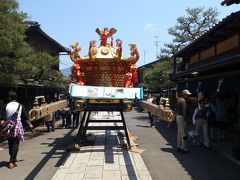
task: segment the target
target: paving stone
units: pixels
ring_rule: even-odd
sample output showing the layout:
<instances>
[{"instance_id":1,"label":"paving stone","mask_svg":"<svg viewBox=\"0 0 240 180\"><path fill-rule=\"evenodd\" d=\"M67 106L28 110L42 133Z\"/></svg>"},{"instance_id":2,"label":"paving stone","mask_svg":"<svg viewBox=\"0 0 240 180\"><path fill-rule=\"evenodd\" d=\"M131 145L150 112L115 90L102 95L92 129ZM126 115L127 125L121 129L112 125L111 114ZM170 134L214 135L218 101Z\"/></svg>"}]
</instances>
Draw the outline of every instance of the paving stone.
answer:
<instances>
[{"instance_id":1,"label":"paving stone","mask_svg":"<svg viewBox=\"0 0 240 180\"><path fill-rule=\"evenodd\" d=\"M102 136L105 135L105 130L98 130L98 132L96 133L96 136L102 135ZM94 126L98 126L98 125L94 124ZM99 125L100 126L100 125Z\"/></svg>"},{"instance_id":2,"label":"paving stone","mask_svg":"<svg viewBox=\"0 0 240 180\"><path fill-rule=\"evenodd\" d=\"M119 164L122 165L132 165L133 166L134 165L134 161L132 160L130 156L125 156L127 155L123 156L121 153L119 156Z\"/></svg>"},{"instance_id":3,"label":"paving stone","mask_svg":"<svg viewBox=\"0 0 240 180\"><path fill-rule=\"evenodd\" d=\"M80 146L80 151L91 151L93 147L94 146L82 146L81 148Z\"/></svg>"},{"instance_id":4,"label":"paving stone","mask_svg":"<svg viewBox=\"0 0 240 180\"><path fill-rule=\"evenodd\" d=\"M116 137L110 134L111 135L107 135L106 137L106 141L116 141Z\"/></svg>"},{"instance_id":5,"label":"paving stone","mask_svg":"<svg viewBox=\"0 0 240 180\"><path fill-rule=\"evenodd\" d=\"M76 163L77 164L81 163L79 164L88 164L91 153L89 152L85 152L87 153L79 153L76 157L73 162L74 165Z\"/></svg>"},{"instance_id":6,"label":"paving stone","mask_svg":"<svg viewBox=\"0 0 240 180\"><path fill-rule=\"evenodd\" d=\"M97 136L95 142L96 143L101 142L105 142L105 136Z\"/></svg>"},{"instance_id":7,"label":"paving stone","mask_svg":"<svg viewBox=\"0 0 240 180\"><path fill-rule=\"evenodd\" d=\"M110 130L106 130L106 136L111 135L112 135L112 131ZM110 123L109 124L110 126Z\"/></svg>"},{"instance_id":8,"label":"paving stone","mask_svg":"<svg viewBox=\"0 0 240 180\"><path fill-rule=\"evenodd\" d=\"M102 180L102 178L83 178L83 180Z\"/></svg>"},{"instance_id":9,"label":"paving stone","mask_svg":"<svg viewBox=\"0 0 240 180\"><path fill-rule=\"evenodd\" d=\"M70 167L77 155L76 153L70 153L70 154L64 164L61 168L70 168Z\"/></svg>"},{"instance_id":10,"label":"paving stone","mask_svg":"<svg viewBox=\"0 0 240 180\"><path fill-rule=\"evenodd\" d=\"M104 162L106 163L110 163L119 162L119 158L117 154L112 154L114 153L110 154L105 154Z\"/></svg>"},{"instance_id":11,"label":"paving stone","mask_svg":"<svg viewBox=\"0 0 240 180\"><path fill-rule=\"evenodd\" d=\"M102 176L103 171L103 167L101 166L87 166L86 169L85 173L84 178L101 178Z\"/></svg>"},{"instance_id":12,"label":"paving stone","mask_svg":"<svg viewBox=\"0 0 240 180\"><path fill-rule=\"evenodd\" d=\"M102 159L100 160L104 159L104 152L92 152L92 154L90 156L90 160L92 160L95 159L93 160Z\"/></svg>"},{"instance_id":13,"label":"paving stone","mask_svg":"<svg viewBox=\"0 0 240 180\"><path fill-rule=\"evenodd\" d=\"M72 164L68 172L67 171L68 175L70 173L77 173L82 175L83 176L85 172L85 170L87 166L86 164Z\"/></svg>"},{"instance_id":14,"label":"paving stone","mask_svg":"<svg viewBox=\"0 0 240 180\"><path fill-rule=\"evenodd\" d=\"M92 151L83 150L79 150L81 151L77 154L76 158L80 158L78 157L83 158L84 157L85 158L89 158L90 154L91 156Z\"/></svg>"},{"instance_id":15,"label":"paving stone","mask_svg":"<svg viewBox=\"0 0 240 180\"><path fill-rule=\"evenodd\" d=\"M140 178L140 180L152 180L152 179L148 171L139 171L138 174Z\"/></svg>"},{"instance_id":16,"label":"paving stone","mask_svg":"<svg viewBox=\"0 0 240 180\"><path fill-rule=\"evenodd\" d=\"M67 174L65 178L63 179L66 180L82 180L83 179L83 175L85 174L73 173L75 174Z\"/></svg>"},{"instance_id":17,"label":"paving stone","mask_svg":"<svg viewBox=\"0 0 240 180\"><path fill-rule=\"evenodd\" d=\"M112 149L106 149L105 151L105 155L112 155L114 152L114 150Z\"/></svg>"},{"instance_id":18,"label":"paving stone","mask_svg":"<svg viewBox=\"0 0 240 180\"><path fill-rule=\"evenodd\" d=\"M58 169L54 176L53 175L52 180L64 180L65 176L67 175L68 169Z\"/></svg>"},{"instance_id":19,"label":"paving stone","mask_svg":"<svg viewBox=\"0 0 240 180\"><path fill-rule=\"evenodd\" d=\"M88 161L88 165L91 166L102 166L104 163L104 159L91 159Z\"/></svg>"},{"instance_id":20,"label":"paving stone","mask_svg":"<svg viewBox=\"0 0 240 180\"><path fill-rule=\"evenodd\" d=\"M120 166L121 175L124 176L137 176L138 173L136 171L133 166L127 166L129 165L125 166Z\"/></svg>"},{"instance_id":21,"label":"paving stone","mask_svg":"<svg viewBox=\"0 0 240 180\"><path fill-rule=\"evenodd\" d=\"M105 144L109 146L116 146L118 144L117 141L106 141L106 143Z\"/></svg>"},{"instance_id":22,"label":"paving stone","mask_svg":"<svg viewBox=\"0 0 240 180\"><path fill-rule=\"evenodd\" d=\"M95 145L92 147L92 151L96 151L103 152L105 151L105 145L103 144L99 144L101 145Z\"/></svg>"},{"instance_id":23,"label":"paving stone","mask_svg":"<svg viewBox=\"0 0 240 180\"><path fill-rule=\"evenodd\" d=\"M103 171L103 180L121 180L121 175L120 171Z\"/></svg>"},{"instance_id":24,"label":"paving stone","mask_svg":"<svg viewBox=\"0 0 240 180\"><path fill-rule=\"evenodd\" d=\"M76 158L73 162L73 164L88 164L89 162L89 158Z\"/></svg>"},{"instance_id":25,"label":"paving stone","mask_svg":"<svg viewBox=\"0 0 240 180\"><path fill-rule=\"evenodd\" d=\"M124 176L120 177L123 178L120 180L138 180L140 179L136 176Z\"/></svg>"},{"instance_id":26,"label":"paving stone","mask_svg":"<svg viewBox=\"0 0 240 180\"><path fill-rule=\"evenodd\" d=\"M106 144L105 147L105 149L113 149L117 150L118 148L117 149L116 144Z\"/></svg>"},{"instance_id":27,"label":"paving stone","mask_svg":"<svg viewBox=\"0 0 240 180\"><path fill-rule=\"evenodd\" d=\"M104 163L104 170L118 170L119 171L120 170L119 163L117 162L113 162L115 163Z\"/></svg>"},{"instance_id":28,"label":"paving stone","mask_svg":"<svg viewBox=\"0 0 240 180\"><path fill-rule=\"evenodd\" d=\"M70 153L64 164L58 170L54 176L54 180L72 179L85 180L138 180L142 179L151 180L151 177L139 153L134 153L123 149L118 146L117 147L117 143L123 143L127 140L120 139L116 136L119 131L98 131L93 132L96 133L90 138L95 140L95 144L92 146L85 146L81 147L80 151L76 153Z\"/></svg>"},{"instance_id":29,"label":"paving stone","mask_svg":"<svg viewBox=\"0 0 240 180\"><path fill-rule=\"evenodd\" d=\"M138 153L134 153L132 154L133 156L136 167L138 171L147 171L147 169L143 160L140 154Z\"/></svg>"},{"instance_id":30,"label":"paving stone","mask_svg":"<svg viewBox=\"0 0 240 180\"><path fill-rule=\"evenodd\" d=\"M89 141L93 141L93 143L96 139L96 136L94 135L90 135L92 136L88 136L87 139ZM89 132L88 131L88 133L89 133Z\"/></svg>"}]
</instances>

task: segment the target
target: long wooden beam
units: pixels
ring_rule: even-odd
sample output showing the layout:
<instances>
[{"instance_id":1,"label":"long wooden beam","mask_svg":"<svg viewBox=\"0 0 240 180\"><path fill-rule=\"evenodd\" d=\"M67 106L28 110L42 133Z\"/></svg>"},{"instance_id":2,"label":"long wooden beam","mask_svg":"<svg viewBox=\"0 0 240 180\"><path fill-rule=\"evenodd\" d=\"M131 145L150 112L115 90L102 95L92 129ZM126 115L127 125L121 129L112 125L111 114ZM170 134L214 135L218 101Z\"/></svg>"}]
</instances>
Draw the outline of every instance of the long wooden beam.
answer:
<instances>
[{"instance_id":1,"label":"long wooden beam","mask_svg":"<svg viewBox=\"0 0 240 180\"><path fill-rule=\"evenodd\" d=\"M35 107L29 111L29 117L30 121L32 121L40 119L50 114L51 113L55 112L63 108L67 107L68 103L68 101L66 100L59 100L61 101L57 101L49 104L45 104L38 107Z\"/></svg>"},{"instance_id":2,"label":"long wooden beam","mask_svg":"<svg viewBox=\"0 0 240 180\"><path fill-rule=\"evenodd\" d=\"M163 120L170 122L173 122L174 121L174 117L173 113L170 109L165 107L161 105L157 105L150 102L144 101L140 101L139 106L145 110L158 117Z\"/></svg>"}]
</instances>

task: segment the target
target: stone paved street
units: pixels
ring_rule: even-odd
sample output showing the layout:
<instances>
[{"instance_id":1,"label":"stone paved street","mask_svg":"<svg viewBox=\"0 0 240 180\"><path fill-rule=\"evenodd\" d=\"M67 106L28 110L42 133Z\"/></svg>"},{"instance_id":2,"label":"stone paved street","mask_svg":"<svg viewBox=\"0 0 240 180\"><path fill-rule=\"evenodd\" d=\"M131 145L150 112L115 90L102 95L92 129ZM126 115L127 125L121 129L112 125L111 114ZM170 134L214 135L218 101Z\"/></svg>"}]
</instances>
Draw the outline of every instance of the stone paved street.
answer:
<instances>
[{"instance_id":1,"label":"stone paved street","mask_svg":"<svg viewBox=\"0 0 240 180\"><path fill-rule=\"evenodd\" d=\"M152 179L150 175L148 170L145 165L140 154L132 152L122 149L119 145L126 142L124 140L119 138L117 131L107 130L108 131L99 130L97 131L87 131L92 134L87 139L94 141L94 145L90 146L83 146L79 152L75 153L71 152L66 160L53 177L52 180L71 179L85 180L89 179L118 180L125 179L123 180L131 179L150 180ZM117 119L121 117L114 113L113 115L106 112L100 112L92 118L99 119Z\"/></svg>"},{"instance_id":2,"label":"stone paved street","mask_svg":"<svg viewBox=\"0 0 240 180\"><path fill-rule=\"evenodd\" d=\"M27 133L27 140L20 144L18 159L18 167L10 170L6 167L6 163L9 159L8 151L6 143L0 143L0 160L0 168L1 180L25 179L30 180L34 179L38 180L63 179L112 179L129 179L133 180L137 179L170 180L192 180L201 180L205 179L210 180L240 180L240 166L219 153L221 146L216 146L214 142L212 149L208 150L201 147L190 147L190 154L180 154L176 152L176 128L174 125L168 128L166 122L157 120L155 128L150 128L149 123L148 114L137 109L134 110L125 114L128 129L132 135L140 137L135 141L131 141L131 144L137 143L140 149L146 149L142 154L134 153L120 148L117 144L123 143L123 139L121 139L116 131L87 131L93 135L87 137L95 142L90 146L85 146L81 148L80 152L74 152L68 153L65 149L68 145L72 143L77 133L76 129L66 129L58 128L53 132L48 132L43 128L37 131ZM108 118L108 114L103 114L104 118Z\"/></svg>"}]
</instances>

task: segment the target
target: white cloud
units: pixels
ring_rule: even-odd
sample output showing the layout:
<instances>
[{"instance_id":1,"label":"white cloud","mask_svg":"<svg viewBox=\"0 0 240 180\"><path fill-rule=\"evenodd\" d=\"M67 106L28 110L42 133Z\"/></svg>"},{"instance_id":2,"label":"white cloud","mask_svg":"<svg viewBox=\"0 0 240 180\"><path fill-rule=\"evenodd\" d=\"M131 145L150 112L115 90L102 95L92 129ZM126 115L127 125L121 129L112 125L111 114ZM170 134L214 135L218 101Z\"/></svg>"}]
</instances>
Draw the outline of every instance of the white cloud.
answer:
<instances>
[{"instance_id":1,"label":"white cloud","mask_svg":"<svg viewBox=\"0 0 240 180\"><path fill-rule=\"evenodd\" d=\"M156 26L154 24L148 23L149 24L145 24L145 28L148 29L153 30L157 30Z\"/></svg>"}]
</instances>

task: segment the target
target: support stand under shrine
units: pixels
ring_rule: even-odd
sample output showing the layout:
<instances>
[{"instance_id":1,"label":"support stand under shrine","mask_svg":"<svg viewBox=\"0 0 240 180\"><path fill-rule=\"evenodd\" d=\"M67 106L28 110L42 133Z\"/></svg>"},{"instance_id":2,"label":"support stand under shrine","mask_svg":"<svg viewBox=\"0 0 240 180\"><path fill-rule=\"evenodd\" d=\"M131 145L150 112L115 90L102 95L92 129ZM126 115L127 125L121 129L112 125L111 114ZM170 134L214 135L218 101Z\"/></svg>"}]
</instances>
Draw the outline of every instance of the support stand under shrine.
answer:
<instances>
[{"instance_id":1,"label":"support stand under shrine","mask_svg":"<svg viewBox=\"0 0 240 180\"><path fill-rule=\"evenodd\" d=\"M92 100L88 100L85 103L83 111L83 115L75 142L77 145L82 139L82 141L86 140L86 134L87 130L124 130L127 142L128 147L130 150L131 146L124 116L123 112L126 110L126 102L125 104L123 100L118 100L113 103L109 100L110 102L105 103L97 102L91 103L90 101ZM91 113L95 111L102 111L119 112L121 116L121 119L103 119L99 120L95 119L91 119ZM114 125L112 126L89 126L89 123L93 124L96 123L114 123ZM117 126L119 125L115 123L122 123L122 126Z\"/></svg>"}]
</instances>

